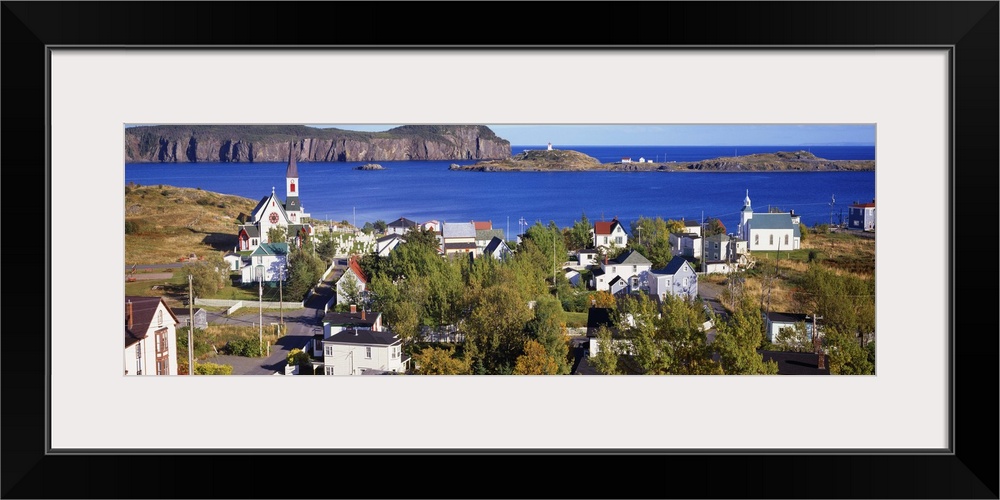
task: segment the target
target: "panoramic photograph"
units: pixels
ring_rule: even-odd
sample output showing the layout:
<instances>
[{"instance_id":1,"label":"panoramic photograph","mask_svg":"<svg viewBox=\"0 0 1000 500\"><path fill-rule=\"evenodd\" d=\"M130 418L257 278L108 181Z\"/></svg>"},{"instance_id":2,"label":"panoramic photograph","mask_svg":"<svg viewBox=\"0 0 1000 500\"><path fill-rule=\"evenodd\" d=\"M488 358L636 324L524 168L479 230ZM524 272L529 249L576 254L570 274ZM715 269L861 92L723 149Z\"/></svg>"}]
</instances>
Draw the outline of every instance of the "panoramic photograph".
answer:
<instances>
[{"instance_id":1,"label":"panoramic photograph","mask_svg":"<svg viewBox=\"0 0 1000 500\"><path fill-rule=\"evenodd\" d=\"M124 126L124 375L872 375L876 374L875 295L876 128L874 124L329 124L128 124Z\"/></svg>"}]
</instances>

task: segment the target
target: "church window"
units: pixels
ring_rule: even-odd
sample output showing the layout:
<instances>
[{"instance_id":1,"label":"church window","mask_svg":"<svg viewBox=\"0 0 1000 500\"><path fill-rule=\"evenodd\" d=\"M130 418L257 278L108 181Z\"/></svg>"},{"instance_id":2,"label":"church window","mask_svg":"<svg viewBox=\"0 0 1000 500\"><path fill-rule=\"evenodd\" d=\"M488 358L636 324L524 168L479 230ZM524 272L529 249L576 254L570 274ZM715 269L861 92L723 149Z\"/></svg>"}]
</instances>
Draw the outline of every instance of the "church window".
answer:
<instances>
[{"instance_id":1,"label":"church window","mask_svg":"<svg viewBox=\"0 0 1000 500\"><path fill-rule=\"evenodd\" d=\"M759 235L755 235L754 237L754 241L755 245L759 245Z\"/></svg>"},{"instance_id":2,"label":"church window","mask_svg":"<svg viewBox=\"0 0 1000 500\"><path fill-rule=\"evenodd\" d=\"M784 244L787 245L789 244L789 236L786 234L784 238Z\"/></svg>"},{"instance_id":3,"label":"church window","mask_svg":"<svg viewBox=\"0 0 1000 500\"><path fill-rule=\"evenodd\" d=\"M769 236L769 244L772 245L774 244L774 240L773 236L774 236L773 234Z\"/></svg>"}]
</instances>

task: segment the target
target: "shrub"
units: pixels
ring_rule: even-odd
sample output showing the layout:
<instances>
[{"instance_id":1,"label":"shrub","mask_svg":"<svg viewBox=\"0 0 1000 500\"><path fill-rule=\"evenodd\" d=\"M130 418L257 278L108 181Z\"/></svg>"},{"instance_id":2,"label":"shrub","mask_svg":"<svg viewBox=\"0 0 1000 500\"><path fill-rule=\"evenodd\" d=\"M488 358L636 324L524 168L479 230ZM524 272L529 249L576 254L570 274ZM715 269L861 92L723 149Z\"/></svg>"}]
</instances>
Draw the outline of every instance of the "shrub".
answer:
<instances>
[{"instance_id":1,"label":"shrub","mask_svg":"<svg viewBox=\"0 0 1000 500\"><path fill-rule=\"evenodd\" d=\"M247 338L229 340L225 347L226 352L231 355L247 357L259 357L263 355L259 339Z\"/></svg>"},{"instance_id":2,"label":"shrub","mask_svg":"<svg viewBox=\"0 0 1000 500\"><path fill-rule=\"evenodd\" d=\"M195 366L195 374L200 375L231 375L233 371L233 367L229 365L210 363L197 363Z\"/></svg>"},{"instance_id":3,"label":"shrub","mask_svg":"<svg viewBox=\"0 0 1000 500\"><path fill-rule=\"evenodd\" d=\"M126 235L139 233L141 230L141 225L136 221L130 221L126 220L124 226L124 230Z\"/></svg>"}]
</instances>

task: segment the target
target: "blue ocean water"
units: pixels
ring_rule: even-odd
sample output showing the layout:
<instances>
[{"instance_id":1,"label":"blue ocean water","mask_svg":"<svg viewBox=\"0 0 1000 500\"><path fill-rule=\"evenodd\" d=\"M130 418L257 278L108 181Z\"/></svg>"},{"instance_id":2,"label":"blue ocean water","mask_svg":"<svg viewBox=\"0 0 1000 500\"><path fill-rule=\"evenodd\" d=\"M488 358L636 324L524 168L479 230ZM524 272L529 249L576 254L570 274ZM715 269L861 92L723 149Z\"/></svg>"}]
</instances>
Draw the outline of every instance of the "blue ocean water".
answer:
<instances>
[{"instance_id":1,"label":"blue ocean water","mask_svg":"<svg viewBox=\"0 0 1000 500\"><path fill-rule=\"evenodd\" d=\"M731 232L735 229L747 189L755 211L767 211L769 206L798 212L807 226L846 219L848 205L855 201L869 201L875 198L875 172L468 172L447 170L452 163L471 164L475 161L382 161L385 171L359 171L352 168L368 162L323 163L299 163L300 195L304 210L319 219L362 223L404 217L420 222L428 220L453 221L492 220L494 227L516 234L524 227L518 222L553 221L561 227L571 226L584 212L591 221L616 217L626 224L641 216L680 219L720 218ZM125 182L195 188L260 200L274 188L283 199L286 162L272 163L126 163ZM574 149L608 163L625 157L673 161L688 161L759 152L810 150L813 154L826 159L874 159L874 147L778 147L554 146L558 149ZM514 153L544 146L511 146Z\"/></svg>"}]
</instances>

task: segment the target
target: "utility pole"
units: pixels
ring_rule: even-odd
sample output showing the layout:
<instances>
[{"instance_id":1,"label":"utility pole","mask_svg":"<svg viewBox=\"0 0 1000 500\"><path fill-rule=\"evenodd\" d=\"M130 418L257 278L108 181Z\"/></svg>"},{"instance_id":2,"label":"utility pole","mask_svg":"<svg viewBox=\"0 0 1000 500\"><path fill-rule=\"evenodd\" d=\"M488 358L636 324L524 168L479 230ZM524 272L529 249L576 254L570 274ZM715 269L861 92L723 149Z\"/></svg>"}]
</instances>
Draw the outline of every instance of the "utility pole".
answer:
<instances>
[{"instance_id":1,"label":"utility pole","mask_svg":"<svg viewBox=\"0 0 1000 500\"><path fill-rule=\"evenodd\" d=\"M259 278L259 353L263 354L262 328L262 287L263 273Z\"/></svg>"},{"instance_id":2,"label":"utility pole","mask_svg":"<svg viewBox=\"0 0 1000 500\"><path fill-rule=\"evenodd\" d=\"M642 228L641 226L637 226L636 231L638 234L638 245L642 246L641 245L641 232Z\"/></svg>"},{"instance_id":3,"label":"utility pole","mask_svg":"<svg viewBox=\"0 0 1000 500\"><path fill-rule=\"evenodd\" d=\"M283 326L283 269L279 269L279 324Z\"/></svg>"},{"instance_id":4,"label":"utility pole","mask_svg":"<svg viewBox=\"0 0 1000 500\"><path fill-rule=\"evenodd\" d=\"M194 375L194 368L193 353L194 349L193 340L194 320L193 305L193 277L190 273L188 276L189 282L189 319L188 342L188 359L189 363L188 367L189 375Z\"/></svg>"},{"instance_id":5,"label":"utility pole","mask_svg":"<svg viewBox=\"0 0 1000 500\"><path fill-rule=\"evenodd\" d=\"M812 336L814 351L818 356L818 369L825 369L825 364L824 353L821 346L822 344L820 340L816 322L819 319L823 319L823 317L813 314L811 319L813 325Z\"/></svg>"}]
</instances>

